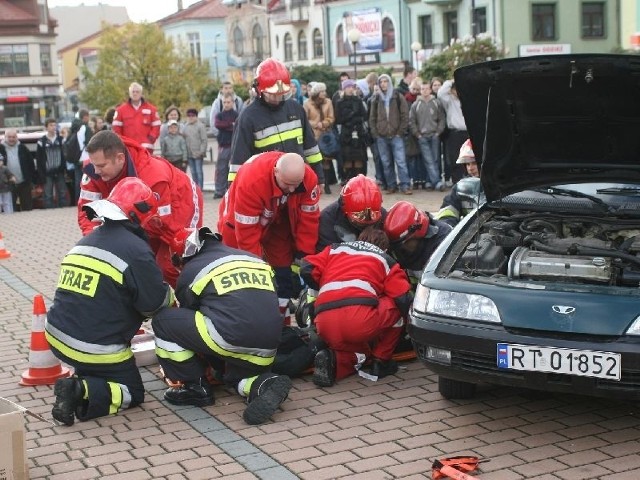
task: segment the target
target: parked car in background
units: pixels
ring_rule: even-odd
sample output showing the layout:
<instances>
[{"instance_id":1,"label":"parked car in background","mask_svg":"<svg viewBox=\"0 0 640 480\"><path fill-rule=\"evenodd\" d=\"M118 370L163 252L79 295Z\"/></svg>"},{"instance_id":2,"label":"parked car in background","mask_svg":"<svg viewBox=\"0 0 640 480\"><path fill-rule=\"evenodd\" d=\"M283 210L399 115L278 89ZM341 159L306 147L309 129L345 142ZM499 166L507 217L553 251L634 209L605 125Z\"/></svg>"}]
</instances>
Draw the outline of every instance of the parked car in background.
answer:
<instances>
[{"instance_id":1,"label":"parked car in background","mask_svg":"<svg viewBox=\"0 0 640 480\"><path fill-rule=\"evenodd\" d=\"M468 398L475 394L476 384L483 383L598 396L640 399L640 137L638 133L640 97L640 63L636 56L610 55L563 55L500 60L457 69L455 79L476 158L481 162L481 180L487 202L462 220L429 260L416 293L410 317L409 333L419 358L439 376L439 391L445 398Z\"/></svg>"}]
</instances>

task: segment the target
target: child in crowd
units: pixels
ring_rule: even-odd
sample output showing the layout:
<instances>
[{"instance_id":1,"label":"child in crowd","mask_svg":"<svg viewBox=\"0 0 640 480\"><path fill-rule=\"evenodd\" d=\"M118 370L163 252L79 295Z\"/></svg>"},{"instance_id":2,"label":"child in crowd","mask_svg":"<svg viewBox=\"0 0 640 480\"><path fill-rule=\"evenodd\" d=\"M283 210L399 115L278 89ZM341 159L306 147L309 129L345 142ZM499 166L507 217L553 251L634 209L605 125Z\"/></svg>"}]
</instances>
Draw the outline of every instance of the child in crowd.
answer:
<instances>
[{"instance_id":1,"label":"child in crowd","mask_svg":"<svg viewBox=\"0 0 640 480\"><path fill-rule=\"evenodd\" d=\"M4 213L13 213L12 187L16 182L16 178L6 166L0 161L0 210Z\"/></svg>"},{"instance_id":2,"label":"child in crowd","mask_svg":"<svg viewBox=\"0 0 640 480\"><path fill-rule=\"evenodd\" d=\"M186 173L188 162L187 145L183 136L179 134L179 126L177 120L169 120L168 125L168 134L161 139L161 155L176 167Z\"/></svg>"}]
</instances>

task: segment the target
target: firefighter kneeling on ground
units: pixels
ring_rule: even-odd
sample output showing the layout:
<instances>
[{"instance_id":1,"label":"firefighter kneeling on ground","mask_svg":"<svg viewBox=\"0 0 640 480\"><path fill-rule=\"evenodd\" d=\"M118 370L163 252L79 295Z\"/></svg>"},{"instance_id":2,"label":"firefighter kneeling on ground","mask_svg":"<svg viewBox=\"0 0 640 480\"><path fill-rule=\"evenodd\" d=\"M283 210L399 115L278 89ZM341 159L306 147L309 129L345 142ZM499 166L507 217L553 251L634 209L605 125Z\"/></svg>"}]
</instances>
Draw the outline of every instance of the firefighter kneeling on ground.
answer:
<instances>
[{"instance_id":1,"label":"firefighter kneeling on ground","mask_svg":"<svg viewBox=\"0 0 640 480\"><path fill-rule=\"evenodd\" d=\"M81 421L116 413L144 402L144 386L129 343L140 327L143 320L162 308L174 303L173 290L164 281L144 229L152 223L161 223L157 213L158 196L138 178L128 176L116 185L107 199L89 203L83 207L89 219L102 220L103 224L79 241L63 259L53 305L47 315L45 334L52 351L56 357L75 368L75 377L58 379L53 389L56 397L52 412L54 419L68 426L73 424L76 416Z\"/></svg>"},{"instance_id":2,"label":"firefighter kneeling on ground","mask_svg":"<svg viewBox=\"0 0 640 480\"><path fill-rule=\"evenodd\" d=\"M403 331L403 325L413 298L410 285L403 270L385 251L388 246L388 239L383 231L369 227L359 235L359 240L331 245L319 253L305 257L302 261L301 275L310 287L320 291L314 305L316 314L315 323L319 336L328 343L329 348L320 351L315 355L313 381L317 386L328 387L338 380L358 372L366 361L372 361L370 375L380 378L397 373L398 367L392 356Z\"/></svg>"},{"instance_id":3,"label":"firefighter kneeling on ground","mask_svg":"<svg viewBox=\"0 0 640 480\"><path fill-rule=\"evenodd\" d=\"M272 268L258 256L223 245L220 235L213 234L208 228L184 230L173 242L174 261L183 267L178 279L176 293L180 308L165 308L153 317L152 325L156 338L156 354L166 376L174 385L165 392L164 397L170 404L203 406L214 404L214 391L205 377L207 363L198 354L215 358L219 364L223 362L223 383L236 389L249 403L242 416L248 424L261 424L269 419L287 397L292 384L289 377L270 373L282 332L282 319L279 312Z\"/></svg>"}]
</instances>

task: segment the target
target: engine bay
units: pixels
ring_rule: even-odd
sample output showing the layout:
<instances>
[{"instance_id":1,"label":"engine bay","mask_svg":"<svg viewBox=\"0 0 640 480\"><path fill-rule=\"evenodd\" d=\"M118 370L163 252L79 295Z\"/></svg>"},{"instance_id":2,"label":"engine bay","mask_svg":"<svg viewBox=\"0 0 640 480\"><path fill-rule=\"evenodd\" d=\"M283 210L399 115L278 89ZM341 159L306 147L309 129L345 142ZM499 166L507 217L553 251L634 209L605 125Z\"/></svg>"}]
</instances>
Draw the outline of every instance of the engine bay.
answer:
<instances>
[{"instance_id":1,"label":"engine bay","mask_svg":"<svg viewBox=\"0 0 640 480\"><path fill-rule=\"evenodd\" d=\"M640 288L640 219L622 219L588 216L566 216L551 213L507 212L502 210L486 212L470 224L452 253L454 257L448 262L452 267L451 272L465 277L504 277L510 280L532 280L619 286Z\"/></svg>"}]
</instances>

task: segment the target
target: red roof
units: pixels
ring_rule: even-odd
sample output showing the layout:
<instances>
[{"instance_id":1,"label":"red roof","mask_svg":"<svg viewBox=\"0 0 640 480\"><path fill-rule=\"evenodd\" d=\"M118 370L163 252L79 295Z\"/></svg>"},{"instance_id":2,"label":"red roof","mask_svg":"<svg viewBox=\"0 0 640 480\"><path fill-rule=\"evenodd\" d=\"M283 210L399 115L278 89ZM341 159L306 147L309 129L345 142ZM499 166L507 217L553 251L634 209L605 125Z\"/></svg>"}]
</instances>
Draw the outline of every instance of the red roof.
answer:
<instances>
[{"instance_id":1,"label":"red roof","mask_svg":"<svg viewBox=\"0 0 640 480\"><path fill-rule=\"evenodd\" d=\"M27 21L38 21L37 16L23 10L9 1L4 1L0 1L0 21L4 22Z\"/></svg>"},{"instance_id":2,"label":"red roof","mask_svg":"<svg viewBox=\"0 0 640 480\"><path fill-rule=\"evenodd\" d=\"M185 20L198 19L224 18L228 16L231 10L223 4L221 0L202 0L184 9L166 17L158 21L159 24L166 24L173 23Z\"/></svg>"}]
</instances>

